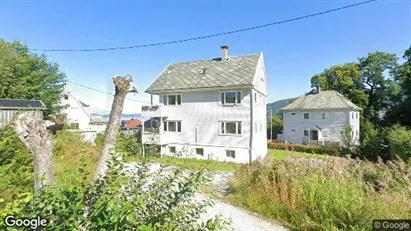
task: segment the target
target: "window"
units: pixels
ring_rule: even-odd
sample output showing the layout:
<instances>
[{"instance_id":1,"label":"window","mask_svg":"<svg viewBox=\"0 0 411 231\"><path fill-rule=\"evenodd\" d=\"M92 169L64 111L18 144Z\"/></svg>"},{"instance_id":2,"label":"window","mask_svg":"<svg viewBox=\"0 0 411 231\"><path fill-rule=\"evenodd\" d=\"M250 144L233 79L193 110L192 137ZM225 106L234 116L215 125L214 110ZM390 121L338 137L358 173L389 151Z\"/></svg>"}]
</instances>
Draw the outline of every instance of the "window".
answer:
<instances>
[{"instance_id":1,"label":"window","mask_svg":"<svg viewBox=\"0 0 411 231\"><path fill-rule=\"evenodd\" d=\"M291 112L290 115L295 116L297 114L295 112Z\"/></svg>"},{"instance_id":2,"label":"window","mask_svg":"<svg viewBox=\"0 0 411 231\"><path fill-rule=\"evenodd\" d=\"M69 98L67 94L65 94L63 95L65 100L69 100L67 99Z\"/></svg>"},{"instance_id":3,"label":"window","mask_svg":"<svg viewBox=\"0 0 411 231\"><path fill-rule=\"evenodd\" d=\"M196 155L200 155L203 156L204 154L204 149L202 148L196 148L195 151L196 151Z\"/></svg>"},{"instance_id":4,"label":"window","mask_svg":"<svg viewBox=\"0 0 411 231\"><path fill-rule=\"evenodd\" d=\"M309 119L309 113L304 113L304 119Z\"/></svg>"},{"instance_id":5,"label":"window","mask_svg":"<svg viewBox=\"0 0 411 231\"><path fill-rule=\"evenodd\" d=\"M163 104L166 105L181 105L181 95L163 95Z\"/></svg>"},{"instance_id":6,"label":"window","mask_svg":"<svg viewBox=\"0 0 411 231\"><path fill-rule=\"evenodd\" d=\"M176 153L176 147L172 146L169 147L169 152L172 153Z\"/></svg>"},{"instance_id":7,"label":"window","mask_svg":"<svg viewBox=\"0 0 411 231\"><path fill-rule=\"evenodd\" d=\"M354 112L352 112L351 115L352 115L351 118L354 119Z\"/></svg>"},{"instance_id":8,"label":"window","mask_svg":"<svg viewBox=\"0 0 411 231\"><path fill-rule=\"evenodd\" d=\"M79 123L71 123L71 127L74 129L79 129Z\"/></svg>"},{"instance_id":9,"label":"window","mask_svg":"<svg viewBox=\"0 0 411 231\"><path fill-rule=\"evenodd\" d=\"M236 159L235 158L235 151L233 150L226 150L226 156L232 158Z\"/></svg>"},{"instance_id":10,"label":"window","mask_svg":"<svg viewBox=\"0 0 411 231\"><path fill-rule=\"evenodd\" d=\"M321 113L322 119L323 120L327 120L328 118L328 112L323 112Z\"/></svg>"},{"instance_id":11,"label":"window","mask_svg":"<svg viewBox=\"0 0 411 231\"><path fill-rule=\"evenodd\" d=\"M225 105L240 104L241 102L241 92L222 92L220 96L221 98L220 100L221 104Z\"/></svg>"},{"instance_id":12,"label":"window","mask_svg":"<svg viewBox=\"0 0 411 231\"><path fill-rule=\"evenodd\" d=\"M356 136L359 137L359 130L356 130Z\"/></svg>"},{"instance_id":13,"label":"window","mask_svg":"<svg viewBox=\"0 0 411 231\"><path fill-rule=\"evenodd\" d=\"M308 137L309 135L309 131L308 130L304 130L304 136Z\"/></svg>"},{"instance_id":14,"label":"window","mask_svg":"<svg viewBox=\"0 0 411 231\"><path fill-rule=\"evenodd\" d=\"M328 137L328 132L329 134L328 130L323 130L322 133L323 138L324 137Z\"/></svg>"},{"instance_id":15,"label":"window","mask_svg":"<svg viewBox=\"0 0 411 231\"><path fill-rule=\"evenodd\" d=\"M295 129L291 129L291 132L295 132L297 130Z\"/></svg>"},{"instance_id":16,"label":"window","mask_svg":"<svg viewBox=\"0 0 411 231\"><path fill-rule=\"evenodd\" d=\"M173 132L181 132L181 121L167 121L163 123L164 127L164 131Z\"/></svg>"},{"instance_id":17,"label":"window","mask_svg":"<svg viewBox=\"0 0 411 231\"><path fill-rule=\"evenodd\" d=\"M254 98L256 106L257 104L257 93L254 93Z\"/></svg>"},{"instance_id":18,"label":"window","mask_svg":"<svg viewBox=\"0 0 411 231\"><path fill-rule=\"evenodd\" d=\"M359 115L358 111L356 114L356 119L358 119Z\"/></svg>"},{"instance_id":19,"label":"window","mask_svg":"<svg viewBox=\"0 0 411 231\"><path fill-rule=\"evenodd\" d=\"M220 134L235 134L239 135L242 134L242 129L241 122L220 122Z\"/></svg>"}]
</instances>

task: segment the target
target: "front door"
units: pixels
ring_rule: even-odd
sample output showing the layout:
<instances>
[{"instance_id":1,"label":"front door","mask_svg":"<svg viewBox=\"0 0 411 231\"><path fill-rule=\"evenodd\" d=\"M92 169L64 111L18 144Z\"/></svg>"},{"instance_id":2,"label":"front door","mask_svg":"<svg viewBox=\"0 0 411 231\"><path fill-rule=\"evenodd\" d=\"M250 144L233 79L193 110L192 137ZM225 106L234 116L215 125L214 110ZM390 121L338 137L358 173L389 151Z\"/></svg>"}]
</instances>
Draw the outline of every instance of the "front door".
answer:
<instances>
[{"instance_id":1,"label":"front door","mask_svg":"<svg viewBox=\"0 0 411 231\"><path fill-rule=\"evenodd\" d=\"M311 140L318 140L318 130L313 130L309 131L311 132L311 138L310 136Z\"/></svg>"}]
</instances>

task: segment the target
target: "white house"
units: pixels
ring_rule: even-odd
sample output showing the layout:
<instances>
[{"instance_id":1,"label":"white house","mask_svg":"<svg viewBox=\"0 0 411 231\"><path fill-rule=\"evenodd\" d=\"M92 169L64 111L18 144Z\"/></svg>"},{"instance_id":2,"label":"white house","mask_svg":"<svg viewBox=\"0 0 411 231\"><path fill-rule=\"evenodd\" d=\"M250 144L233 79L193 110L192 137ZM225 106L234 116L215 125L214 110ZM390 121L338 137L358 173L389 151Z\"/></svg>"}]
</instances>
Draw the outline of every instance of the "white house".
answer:
<instances>
[{"instance_id":1,"label":"white house","mask_svg":"<svg viewBox=\"0 0 411 231\"><path fill-rule=\"evenodd\" d=\"M333 143L341 145L341 139L345 125L350 125L352 129L353 142L358 142L359 138L360 120L360 113L361 109L336 91L321 91L318 87L317 89L305 95L300 97L290 104L281 109L283 113L283 139L290 143L301 144L318 143L322 144L329 143Z\"/></svg>"},{"instance_id":2,"label":"white house","mask_svg":"<svg viewBox=\"0 0 411 231\"><path fill-rule=\"evenodd\" d=\"M151 95L152 106L143 106L142 111L143 118L152 118L143 122L142 142L146 144L155 144L162 155L191 154L196 158L205 159L211 158L220 161L229 161L243 163L255 160L259 157L263 158L267 154L266 123L266 110L267 82L263 57L262 53L239 56L228 56L228 46L221 46L222 54L221 58L180 63L168 65L145 91ZM153 95L159 96L159 103L153 104Z\"/></svg>"},{"instance_id":3,"label":"white house","mask_svg":"<svg viewBox=\"0 0 411 231\"><path fill-rule=\"evenodd\" d=\"M105 131L107 125L107 121L102 118L96 118L91 116L88 110L89 106L85 103L81 101L74 97L71 91L65 89L62 94L61 102L62 106L66 106L63 111L67 118L67 121L73 128L77 129L74 131L82 133L86 140L93 142L97 134Z\"/></svg>"}]
</instances>

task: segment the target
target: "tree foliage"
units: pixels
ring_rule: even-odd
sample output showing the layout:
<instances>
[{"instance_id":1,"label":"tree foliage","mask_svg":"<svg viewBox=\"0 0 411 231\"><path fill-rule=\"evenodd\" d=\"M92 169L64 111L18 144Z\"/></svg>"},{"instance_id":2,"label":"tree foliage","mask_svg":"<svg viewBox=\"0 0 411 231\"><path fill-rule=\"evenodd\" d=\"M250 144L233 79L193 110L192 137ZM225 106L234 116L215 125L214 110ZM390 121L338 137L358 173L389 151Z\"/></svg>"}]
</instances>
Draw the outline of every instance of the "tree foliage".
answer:
<instances>
[{"instance_id":1,"label":"tree foliage","mask_svg":"<svg viewBox=\"0 0 411 231\"><path fill-rule=\"evenodd\" d=\"M0 39L0 98L23 99L29 99L42 100L47 107L44 115L48 116L57 112L61 109L60 105L58 103L60 99L60 94L64 86L66 77L64 73L59 70L59 66L55 63L48 62L45 56L32 53L28 50L28 47L16 41L10 43Z\"/></svg>"},{"instance_id":2,"label":"tree foliage","mask_svg":"<svg viewBox=\"0 0 411 231\"><path fill-rule=\"evenodd\" d=\"M272 139L276 139L277 135L277 134L282 133L283 127L283 119L281 115L279 114L277 114L268 120L267 129L268 137ZM271 137L271 133L272 135L274 137Z\"/></svg>"},{"instance_id":3,"label":"tree foliage","mask_svg":"<svg viewBox=\"0 0 411 231\"><path fill-rule=\"evenodd\" d=\"M359 58L356 62L335 65L312 77L311 82L312 87L319 86L324 90L335 90L341 93L351 101L363 109L363 113L361 113L360 144L358 156L376 160L378 156L387 159L392 159L394 154L392 150L397 150L397 146L407 147L404 142L407 133L400 125L411 128L411 45L404 53L404 61L401 65L395 54L378 51L371 53L364 57ZM401 132L401 138L394 135L395 131ZM391 127L398 123L398 127ZM397 141L401 143L403 145L397 145Z\"/></svg>"}]
</instances>

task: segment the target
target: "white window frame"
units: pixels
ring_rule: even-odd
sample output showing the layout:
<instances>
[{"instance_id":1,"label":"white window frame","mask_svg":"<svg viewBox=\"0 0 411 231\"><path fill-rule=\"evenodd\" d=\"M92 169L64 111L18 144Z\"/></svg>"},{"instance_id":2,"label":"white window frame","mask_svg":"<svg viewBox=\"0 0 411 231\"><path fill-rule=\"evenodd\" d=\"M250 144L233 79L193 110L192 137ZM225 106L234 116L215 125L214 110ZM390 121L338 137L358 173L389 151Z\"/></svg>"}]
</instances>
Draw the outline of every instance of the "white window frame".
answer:
<instances>
[{"instance_id":1,"label":"white window frame","mask_svg":"<svg viewBox=\"0 0 411 231\"><path fill-rule=\"evenodd\" d=\"M359 117L359 112L356 112L356 118L358 121Z\"/></svg>"},{"instance_id":2,"label":"white window frame","mask_svg":"<svg viewBox=\"0 0 411 231\"><path fill-rule=\"evenodd\" d=\"M219 135L225 135L238 136L242 136L243 132L243 126L242 121L219 121L218 125L219 127ZM227 129L226 127L227 123L235 123L235 129L236 133L226 133ZM238 133L239 129L239 124L240 126L240 133ZM225 127L222 129L223 125Z\"/></svg>"},{"instance_id":3,"label":"white window frame","mask_svg":"<svg viewBox=\"0 0 411 231\"><path fill-rule=\"evenodd\" d=\"M291 117L292 116L295 116L296 114L296 112L290 112Z\"/></svg>"},{"instance_id":4,"label":"white window frame","mask_svg":"<svg viewBox=\"0 0 411 231\"><path fill-rule=\"evenodd\" d=\"M327 129L325 129L321 131L322 136L324 137L328 137L329 135L329 130Z\"/></svg>"},{"instance_id":5,"label":"white window frame","mask_svg":"<svg viewBox=\"0 0 411 231\"><path fill-rule=\"evenodd\" d=\"M162 95L161 98L163 105L172 106L179 106L181 105L183 100L182 99L182 94L164 94L166 95ZM169 104L169 96L175 96L176 98L175 102L177 103L175 104ZM180 98L180 104L178 104L178 95ZM165 99L166 97L166 101Z\"/></svg>"},{"instance_id":6,"label":"white window frame","mask_svg":"<svg viewBox=\"0 0 411 231\"><path fill-rule=\"evenodd\" d=\"M195 148L195 151L196 155L204 156L204 148ZM201 154L198 153L198 150L201 150Z\"/></svg>"},{"instance_id":7,"label":"white window frame","mask_svg":"<svg viewBox=\"0 0 411 231\"><path fill-rule=\"evenodd\" d=\"M304 137L309 137L309 130L307 129L306 128L303 132Z\"/></svg>"},{"instance_id":8,"label":"white window frame","mask_svg":"<svg viewBox=\"0 0 411 231\"><path fill-rule=\"evenodd\" d=\"M163 131L167 132L180 133L182 132L182 122L180 121L175 120L172 120L168 121L164 121L163 124ZM176 130L174 131L169 131L169 123L177 123L175 124ZM178 128L180 127L180 131L178 131ZM180 126L179 125L180 123Z\"/></svg>"},{"instance_id":9,"label":"white window frame","mask_svg":"<svg viewBox=\"0 0 411 231\"><path fill-rule=\"evenodd\" d=\"M220 97L219 104L222 105L241 105L242 103L242 91L236 90L232 90L234 91L220 91L219 94L219 99ZM226 103L226 94L228 93L235 93L236 95L235 103ZM222 96L223 94L223 98L221 98ZM238 97L239 94L239 99Z\"/></svg>"},{"instance_id":10,"label":"white window frame","mask_svg":"<svg viewBox=\"0 0 411 231\"><path fill-rule=\"evenodd\" d=\"M235 159L235 150L226 150L226 157L230 158Z\"/></svg>"},{"instance_id":11,"label":"white window frame","mask_svg":"<svg viewBox=\"0 0 411 231\"><path fill-rule=\"evenodd\" d=\"M304 112L303 115L303 119L305 120L309 120L310 118L310 113L308 112ZM305 114L308 114L308 118L305 118Z\"/></svg>"},{"instance_id":12,"label":"white window frame","mask_svg":"<svg viewBox=\"0 0 411 231\"><path fill-rule=\"evenodd\" d=\"M169 146L168 149L169 153L175 154L176 152L176 147L174 146ZM174 149L174 152L171 151L171 149Z\"/></svg>"},{"instance_id":13,"label":"white window frame","mask_svg":"<svg viewBox=\"0 0 411 231\"><path fill-rule=\"evenodd\" d=\"M321 112L321 119L324 120L328 120L329 118L329 112Z\"/></svg>"}]
</instances>

